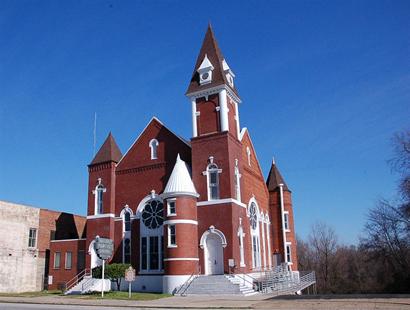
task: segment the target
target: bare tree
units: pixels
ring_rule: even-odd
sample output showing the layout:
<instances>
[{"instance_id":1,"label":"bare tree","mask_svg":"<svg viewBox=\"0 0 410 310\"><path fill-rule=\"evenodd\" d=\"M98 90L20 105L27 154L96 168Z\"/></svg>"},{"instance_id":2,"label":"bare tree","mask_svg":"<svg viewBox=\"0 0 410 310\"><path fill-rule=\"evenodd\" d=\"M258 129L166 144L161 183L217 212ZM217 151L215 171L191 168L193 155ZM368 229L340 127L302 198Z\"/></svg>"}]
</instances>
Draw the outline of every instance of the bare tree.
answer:
<instances>
[{"instance_id":1,"label":"bare tree","mask_svg":"<svg viewBox=\"0 0 410 310\"><path fill-rule=\"evenodd\" d=\"M308 239L314 258L314 265L318 279L318 290L324 293L334 293L334 280L336 276L338 262L336 258L337 242L337 237L334 229L322 222L318 222L313 225Z\"/></svg>"}]
</instances>

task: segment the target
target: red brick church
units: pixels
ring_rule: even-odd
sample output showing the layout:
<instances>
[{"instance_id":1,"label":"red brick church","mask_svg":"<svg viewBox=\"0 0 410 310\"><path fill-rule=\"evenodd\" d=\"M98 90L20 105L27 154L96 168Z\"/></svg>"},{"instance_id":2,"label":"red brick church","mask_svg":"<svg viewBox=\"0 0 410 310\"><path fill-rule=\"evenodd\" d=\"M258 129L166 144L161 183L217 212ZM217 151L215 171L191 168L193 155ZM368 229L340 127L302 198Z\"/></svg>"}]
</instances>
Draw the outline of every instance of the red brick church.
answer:
<instances>
[{"instance_id":1,"label":"red brick church","mask_svg":"<svg viewBox=\"0 0 410 310\"><path fill-rule=\"evenodd\" d=\"M88 167L89 175L86 238L61 240L52 244L50 262L51 288L69 280L82 270L74 267L85 258L85 268L91 268L102 265L94 250L93 243L96 236L113 239L115 244L114 255L108 263L131 263L138 273L133 288L137 290L172 292L193 274L215 275L232 272L240 274L252 274L271 269L284 262L294 271L298 270L291 193L274 162L265 181L248 128L241 128L239 113L241 100L235 85L235 75L218 46L213 31L209 25L186 92L192 111L192 136L188 141L175 134L154 116L127 151L122 154L111 132ZM70 252L70 269L65 268L66 252Z\"/></svg>"}]
</instances>

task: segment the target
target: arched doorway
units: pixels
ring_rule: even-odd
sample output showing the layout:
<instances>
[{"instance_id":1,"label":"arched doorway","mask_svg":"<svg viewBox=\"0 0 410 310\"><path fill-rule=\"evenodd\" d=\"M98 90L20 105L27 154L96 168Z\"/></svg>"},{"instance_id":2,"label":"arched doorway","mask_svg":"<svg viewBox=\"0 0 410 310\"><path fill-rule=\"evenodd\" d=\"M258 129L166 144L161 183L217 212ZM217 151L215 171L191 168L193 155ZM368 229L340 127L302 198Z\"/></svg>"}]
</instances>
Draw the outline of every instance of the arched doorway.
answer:
<instances>
[{"instance_id":1,"label":"arched doorway","mask_svg":"<svg viewBox=\"0 0 410 310\"><path fill-rule=\"evenodd\" d=\"M218 235L214 233L210 233L206 238L205 253L205 270L206 274L211 275L223 274L223 253L222 240Z\"/></svg>"},{"instance_id":2,"label":"arched doorway","mask_svg":"<svg viewBox=\"0 0 410 310\"><path fill-rule=\"evenodd\" d=\"M204 259L205 275L216 275L224 273L224 267L223 248L227 245L225 236L221 231L217 229L212 225L208 230L204 232L201 238L200 242L200 246L204 251Z\"/></svg>"}]
</instances>

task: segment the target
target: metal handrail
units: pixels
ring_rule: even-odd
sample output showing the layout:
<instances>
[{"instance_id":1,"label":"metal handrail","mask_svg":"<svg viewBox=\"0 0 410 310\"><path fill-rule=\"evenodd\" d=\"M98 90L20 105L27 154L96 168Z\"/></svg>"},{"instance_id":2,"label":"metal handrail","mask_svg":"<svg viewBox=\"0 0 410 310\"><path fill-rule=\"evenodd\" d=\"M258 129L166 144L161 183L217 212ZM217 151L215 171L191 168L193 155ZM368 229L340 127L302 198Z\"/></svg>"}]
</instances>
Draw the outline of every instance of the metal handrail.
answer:
<instances>
[{"instance_id":1,"label":"metal handrail","mask_svg":"<svg viewBox=\"0 0 410 310\"><path fill-rule=\"evenodd\" d=\"M86 276L91 275L90 269L86 268L81 271L75 276L67 282L66 281L65 290L67 291L74 287L76 285Z\"/></svg>"},{"instance_id":2,"label":"metal handrail","mask_svg":"<svg viewBox=\"0 0 410 310\"><path fill-rule=\"evenodd\" d=\"M198 268L197 272L193 272L190 276L178 289L174 294L175 295L179 294L181 296L186 296L186 294L185 294L189 287L192 283L194 279L198 277L201 273L201 268L199 265Z\"/></svg>"},{"instance_id":3,"label":"metal handrail","mask_svg":"<svg viewBox=\"0 0 410 310\"><path fill-rule=\"evenodd\" d=\"M234 273L230 274L232 275L239 278L245 282L249 283L251 284L253 289L254 289L255 285L257 286L257 290L260 291L260 285L261 281L247 274L244 276L243 276L239 274ZM252 281L249 280L245 278L248 277L252 279Z\"/></svg>"}]
</instances>

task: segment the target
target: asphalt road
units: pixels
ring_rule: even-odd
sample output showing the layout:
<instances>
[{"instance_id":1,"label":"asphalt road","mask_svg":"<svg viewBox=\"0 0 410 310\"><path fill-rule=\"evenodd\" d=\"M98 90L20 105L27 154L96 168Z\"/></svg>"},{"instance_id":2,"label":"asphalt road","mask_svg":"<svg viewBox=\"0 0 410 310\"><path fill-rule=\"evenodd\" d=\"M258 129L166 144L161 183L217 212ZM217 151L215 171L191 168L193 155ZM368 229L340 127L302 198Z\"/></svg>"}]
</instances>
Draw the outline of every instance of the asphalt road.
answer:
<instances>
[{"instance_id":1,"label":"asphalt road","mask_svg":"<svg viewBox=\"0 0 410 310\"><path fill-rule=\"evenodd\" d=\"M12 303L11 303L0 303L0 310L28 310L26 309L34 310L44 309L69 310L74 310L72 309L81 310L109 310L130 309L130 307L112 307L90 306L68 305L57 305L35 304ZM131 308L136 310L142 308L135 308ZM147 308L143 308L144 310L148 310Z\"/></svg>"}]
</instances>

